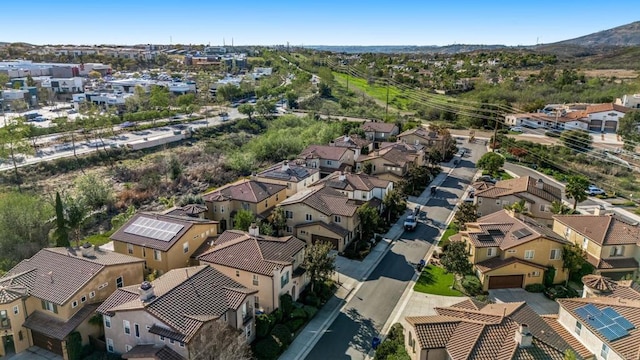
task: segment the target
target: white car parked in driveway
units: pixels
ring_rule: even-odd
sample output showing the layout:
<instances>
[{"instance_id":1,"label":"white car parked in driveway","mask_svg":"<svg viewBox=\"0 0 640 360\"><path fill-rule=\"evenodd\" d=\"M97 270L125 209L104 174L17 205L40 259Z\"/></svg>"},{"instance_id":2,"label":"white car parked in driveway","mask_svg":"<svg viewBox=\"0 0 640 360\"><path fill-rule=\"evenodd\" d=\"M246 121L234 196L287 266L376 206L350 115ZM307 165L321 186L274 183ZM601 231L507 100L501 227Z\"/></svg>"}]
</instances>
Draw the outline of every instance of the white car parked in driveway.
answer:
<instances>
[{"instance_id":1,"label":"white car parked in driveway","mask_svg":"<svg viewBox=\"0 0 640 360\"><path fill-rule=\"evenodd\" d=\"M586 191L589 196L602 195L606 194L604 193L606 192L602 189L601 189L594 185L589 185L588 189Z\"/></svg>"}]
</instances>

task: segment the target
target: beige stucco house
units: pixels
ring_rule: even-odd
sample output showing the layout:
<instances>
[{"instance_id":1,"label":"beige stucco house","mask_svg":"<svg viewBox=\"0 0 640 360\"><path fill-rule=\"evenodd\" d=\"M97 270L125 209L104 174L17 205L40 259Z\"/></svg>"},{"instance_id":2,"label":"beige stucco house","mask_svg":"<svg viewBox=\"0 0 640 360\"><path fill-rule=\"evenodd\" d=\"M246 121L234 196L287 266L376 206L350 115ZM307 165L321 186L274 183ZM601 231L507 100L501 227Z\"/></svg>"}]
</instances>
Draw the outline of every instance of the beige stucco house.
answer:
<instances>
[{"instance_id":1,"label":"beige stucco house","mask_svg":"<svg viewBox=\"0 0 640 360\"><path fill-rule=\"evenodd\" d=\"M361 127L365 134L365 138L371 141L390 141L389 138L398 134L399 133L399 129L397 125L392 123L378 122L370 121L362 124Z\"/></svg>"},{"instance_id":2,"label":"beige stucco house","mask_svg":"<svg viewBox=\"0 0 640 360\"><path fill-rule=\"evenodd\" d=\"M355 156L354 150L348 147L341 147L332 144L328 145L310 145L298 155L298 160L304 163L308 168L319 169L321 176L325 176L335 171L349 171L353 168Z\"/></svg>"},{"instance_id":3,"label":"beige stucco house","mask_svg":"<svg viewBox=\"0 0 640 360\"><path fill-rule=\"evenodd\" d=\"M96 249L88 244L79 249L71 248L49 248L43 249L30 258L24 260L6 273L0 280L0 352L0 357L13 353L20 353L32 346L40 347L68 359L67 343L72 332L80 332L82 346L89 344L89 337L98 337L101 332L100 327L89 323L99 303L103 301L119 287L139 283L143 280L143 260L114 252Z\"/></svg>"},{"instance_id":4,"label":"beige stucco house","mask_svg":"<svg viewBox=\"0 0 640 360\"><path fill-rule=\"evenodd\" d=\"M281 294L290 294L295 301L307 285L309 281L302 266L305 252L305 243L293 236L275 237L259 235L258 226L251 226L249 233L237 230L227 230L216 239L211 248L198 257L201 264L207 264L246 287L259 290L255 295L255 308L270 313L279 307Z\"/></svg>"},{"instance_id":5,"label":"beige stucco house","mask_svg":"<svg viewBox=\"0 0 640 360\"><path fill-rule=\"evenodd\" d=\"M637 224L627 221L612 214L597 214L595 215L556 215L553 227L553 231L570 242L578 245L586 252L588 262L595 266L595 273L604 275L614 279L620 279L628 275L637 276L640 257L640 248L638 244L640 240L640 229Z\"/></svg>"},{"instance_id":6,"label":"beige stucco house","mask_svg":"<svg viewBox=\"0 0 640 360\"><path fill-rule=\"evenodd\" d=\"M267 169L256 174L256 180L265 183L277 184L286 186L286 197L290 197L299 191L306 189L311 184L321 179L319 169L306 167L306 164L299 164L286 160L281 163L276 164Z\"/></svg>"},{"instance_id":7,"label":"beige stucco house","mask_svg":"<svg viewBox=\"0 0 640 360\"><path fill-rule=\"evenodd\" d=\"M138 212L129 221L115 232L110 238L114 244L114 251L143 259L147 270L151 271L156 270L161 274L170 270L192 265L190 259L195 251L206 242L207 238L218 235L218 222L197 217L179 216L164 214Z\"/></svg>"},{"instance_id":8,"label":"beige stucco house","mask_svg":"<svg viewBox=\"0 0 640 360\"><path fill-rule=\"evenodd\" d=\"M205 265L171 270L152 282L144 282L119 289L108 298L96 311L103 315L103 320L106 348L109 353L122 354L123 358L176 359L191 359L202 358L211 352L213 346L226 346L217 342L217 333L231 327L230 338L249 343L255 338L255 326L254 295L257 291L244 286L210 266ZM158 352L163 352L165 357L157 357Z\"/></svg>"},{"instance_id":9,"label":"beige stucco house","mask_svg":"<svg viewBox=\"0 0 640 360\"><path fill-rule=\"evenodd\" d=\"M365 201L369 201L375 199L383 200L386 194L393 190L393 182L362 173L353 174L355 173L334 172L313 185L323 185L334 189L351 199Z\"/></svg>"},{"instance_id":10,"label":"beige stucco house","mask_svg":"<svg viewBox=\"0 0 640 360\"><path fill-rule=\"evenodd\" d=\"M450 237L450 241L462 241L467 245L470 263L483 285L483 290L506 288L517 288L532 284L543 284L543 276L548 267L556 268L553 283L559 283L566 280L568 274L563 268L562 255L563 245L570 243L546 227L523 215L519 218L515 214L506 210L502 210L479 218L476 222L465 224L466 230Z\"/></svg>"},{"instance_id":11,"label":"beige stucco house","mask_svg":"<svg viewBox=\"0 0 640 360\"><path fill-rule=\"evenodd\" d=\"M233 228L233 218L238 210L246 210L250 211L255 215L261 218L266 218L270 215L273 208L287 197L287 185L273 183L261 181L253 179L243 179L221 187L202 196L208 209L207 218L219 222L219 232Z\"/></svg>"},{"instance_id":12,"label":"beige stucco house","mask_svg":"<svg viewBox=\"0 0 640 360\"><path fill-rule=\"evenodd\" d=\"M367 154L360 155L356 160L355 167L356 171L365 171L368 166L370 166L370 175L396 183L402 180L412 166L424 166L424 152L422 144L417 146L405 143L399 142L397 143L387 143L383 144L377 149Z\"/></svg>"}]
</instances>

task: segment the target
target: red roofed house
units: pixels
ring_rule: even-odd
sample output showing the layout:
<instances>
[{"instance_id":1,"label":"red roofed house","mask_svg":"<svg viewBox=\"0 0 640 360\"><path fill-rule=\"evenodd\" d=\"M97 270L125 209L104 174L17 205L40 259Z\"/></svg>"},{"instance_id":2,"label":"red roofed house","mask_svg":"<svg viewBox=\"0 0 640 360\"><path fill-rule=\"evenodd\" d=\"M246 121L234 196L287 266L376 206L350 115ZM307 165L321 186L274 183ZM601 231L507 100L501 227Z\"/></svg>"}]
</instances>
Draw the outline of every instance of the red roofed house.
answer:
<instances>
[{"instance_id":1,"label":"red roofed house","mask_svg":"<svg viewBox=\"0 0 640 360\"><path fill-rule=\"evenodd\" d=\"M634 110L623 106L612 103L605 103L603 104L595 104L587 106L585 110L580 110L567 113L565 117L573 119L578 119L588 122L588 131L613 133L617 132L619 119L623 117L628 112Z\"/></svg>"},{"instance_id":2,"label":"red roofed house","mask_svg":"<svg viewBox=\"0 0 640 360\"><path fill-rule=\"evenodd\" d=\"M298 155L298 159L304 161L307 167L320 170L321 176L324 176L338 170L342 171L349 170L354 164L355 154L354 150L348 147L343 147L331 145L310 145Z\"/></svg>"},{"instance_id":3,"label":"red roofed house","mask_svg":"<svg viewBox=\"0 0 640 360\"><path fill-rule=\"evenodd\" d=\"M307 285L309 281L302 266L305 252L305 242L292 236L276 237L260 235L258 227L254 226L247 232L236 230L227 230L218 237L210 248L197 258L201 264L208 264L228 277L248 288L259 290L255 297L255 308L270 313L279 307L280 296L284 294L290 294L295 301Z\"/></svg>"},{"instance_id":4,"label":"red roofed house","mask_svg":"<svg viewBox=\"0 0 640 360\"><path fill-rule=\"evenodd\" d=\"M207 218L212 220L219 221L220 225L220 232L233 227L233 219L237 211L241 209L253 212L256 216L264 218L268 217L275 206L286 198L287 185L269 183L252 179L241 179L240 181L225 185L202 196L208 209Z\"/></svg>"},{"instance_id":5,"label":"red roofed house","mask_svg":"<svg viewBox=\"0 0 640 360\"><path fill-rule=\"evenodd\" d=\"M389 141L389 138L398 134L399 130L398 126L392 123L370 121L362 124L361 127L363 130L367 139L373 141Z\"/></svg>"}]
</instances>

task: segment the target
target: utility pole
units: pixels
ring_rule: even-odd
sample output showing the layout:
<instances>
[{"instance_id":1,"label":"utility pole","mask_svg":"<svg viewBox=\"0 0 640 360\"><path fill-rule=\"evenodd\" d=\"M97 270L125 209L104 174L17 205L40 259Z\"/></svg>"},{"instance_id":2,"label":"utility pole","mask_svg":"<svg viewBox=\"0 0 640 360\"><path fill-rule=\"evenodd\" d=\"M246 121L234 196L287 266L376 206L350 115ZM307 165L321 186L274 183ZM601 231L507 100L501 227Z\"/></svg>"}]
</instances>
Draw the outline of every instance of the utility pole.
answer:
<instances>
[{"instance_id":1,"label":"utility pole","mask_svg":"<svg viewBox=\"0 0 640 360\"><path fill-rule=\"evenodd\" d=\"M347 95L349 91L349 79L350 69L348 64L347 67L347 72L346 87Z\"/></svg>"},{"instance_id":2,"label":"utility pole","mask_svg":"<svg viewBox=\"0 0 640 360\"><path fill-rule=\"evenodd\" d=\"M386 98L385 115L389 114L388 113L389 97L389 81L387 78L386 94Z\"/></svg>"},{"instance_id":3,"label":"utility pole","mask_svg":"<svg viewBox=\"0 0 640 360\"><path fill-rule=\"evenodd\" d=\"M493 138L492 147L492 152L495 152L496 150L497 133L498 131L498 122L496 118L495 122L495 126Z\"/></svg>"}]
</instances>

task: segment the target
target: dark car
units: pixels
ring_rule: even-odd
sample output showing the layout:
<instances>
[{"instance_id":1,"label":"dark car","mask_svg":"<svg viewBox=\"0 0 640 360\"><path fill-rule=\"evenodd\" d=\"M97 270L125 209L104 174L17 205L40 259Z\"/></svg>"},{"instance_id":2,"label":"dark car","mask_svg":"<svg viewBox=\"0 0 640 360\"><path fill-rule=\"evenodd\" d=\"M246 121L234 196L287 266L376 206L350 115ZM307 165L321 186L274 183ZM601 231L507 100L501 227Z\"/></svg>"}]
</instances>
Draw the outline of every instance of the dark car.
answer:
<instances>
[{"instance_id":1,"label":"dark car","mask_svg":"<svg viewBox=\"0 0 640 360\"><path fill-rule=\"evenodd\" d=\"M547 289L543 292L548 298L553 300L561 298L573 298L579 296L578 292L572 288L562 285L556 285Z\"/></svg>"}]
</instances>

